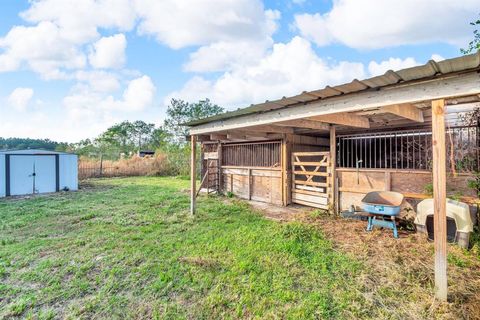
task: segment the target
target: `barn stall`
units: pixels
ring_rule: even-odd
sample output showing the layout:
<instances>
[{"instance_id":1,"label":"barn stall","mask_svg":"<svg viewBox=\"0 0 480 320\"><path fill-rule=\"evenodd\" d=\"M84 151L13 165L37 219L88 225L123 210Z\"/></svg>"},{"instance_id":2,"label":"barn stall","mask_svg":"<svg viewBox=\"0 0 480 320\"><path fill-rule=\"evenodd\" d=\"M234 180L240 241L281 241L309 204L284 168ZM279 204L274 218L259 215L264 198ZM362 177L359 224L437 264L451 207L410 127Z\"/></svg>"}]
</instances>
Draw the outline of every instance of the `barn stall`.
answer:
<instances>
[{"instance_id":1,"label":"barn stall","mask_svg":"<svg viewBox=\"0 0 480 320\"><path fill-rule=\"evenodd\" d=\"M78 159L76 155L67 153L38 150L16 150L14 151L0 151L0 197L11 196L56 192L63 190L78 190Z\"/></svg>"},{"instance_id":2,"label":"barn stall","mask_svg":"<svg viewBox=\"0 0 480 320\"><path fill-rule=\"evenodd\" d=\"M446 199L447 195L471 203L477 202L478 188L471 188L479 169L479 134L478 111L480 107L480 53L438 62L430 61L424 65L397 71L389 71L380 76L325 88L255 105L242 109L189 123L192 149L192 215L195 211L196 185L195 155L196 143L201 141L202 153L202 180L200 188L206 188L208 192L231 193L241 198L285 205L295 203L338 212L358 205L366 194L373 191L396 191L405 196L404 209L414 212L418 201L433 197L436 262L436 297L446 300Z\"/></svg>"}]
</instances>

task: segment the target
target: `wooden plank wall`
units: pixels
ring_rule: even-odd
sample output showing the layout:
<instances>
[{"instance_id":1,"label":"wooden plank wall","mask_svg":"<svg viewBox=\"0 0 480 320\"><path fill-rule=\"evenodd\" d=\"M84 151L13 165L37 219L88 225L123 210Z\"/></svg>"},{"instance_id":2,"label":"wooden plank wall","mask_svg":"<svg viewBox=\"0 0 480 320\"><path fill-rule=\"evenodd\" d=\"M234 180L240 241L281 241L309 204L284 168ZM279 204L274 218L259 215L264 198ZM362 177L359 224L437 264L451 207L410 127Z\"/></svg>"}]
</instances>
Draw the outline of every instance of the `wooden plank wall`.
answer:
<instances>
[{"instance_id":1,"label":"wooden plank wall","mask_svg":"<svg viewBox=\"0 0 480 320\"><path fill-rule=\"evenodd\" d=\"M341 210L346 210L352 205L360 207L361 201L365 194L371 191L380 191L387 190L399 192L405 195L405 197L413 200L405 202L405 206L415 209L414 204L423 198L432 197L425 193L425 187L432 182L432 173L427 171L420 171L373 169L360 169L357 177L357 173L355 169L338 168L336 171L339 183L340 199L340 204ZM450 195L457 194L474 197L475 191L467 187L467 181L473 178L469 175L463 174L455 176L449 174L447 180L447 191Z\"/></svg>"},{"instance_id":2,"label":"wooden plank wall","mask_svg":"<svg viewBox=\"0 0 480 320\"><path fill-rule=\"evenodd\" d=\"M222 167L223 189L223 193L231 192L236 196L243 199L265 202L279 205L283 205L282 194L282 172L280 168L257 168L253 167L249 168L243 167Z\"/></svg>"}]
</instances>

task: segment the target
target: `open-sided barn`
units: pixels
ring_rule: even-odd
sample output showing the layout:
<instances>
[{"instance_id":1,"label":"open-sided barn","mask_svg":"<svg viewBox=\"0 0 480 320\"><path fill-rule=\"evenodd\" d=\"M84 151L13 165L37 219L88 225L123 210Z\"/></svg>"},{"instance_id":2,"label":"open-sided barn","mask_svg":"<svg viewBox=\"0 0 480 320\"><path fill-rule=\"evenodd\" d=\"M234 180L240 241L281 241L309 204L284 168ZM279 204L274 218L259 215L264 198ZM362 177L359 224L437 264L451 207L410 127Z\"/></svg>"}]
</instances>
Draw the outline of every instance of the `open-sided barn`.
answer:
<instances>
[{"instance_id":1,"label":"open-sided barn","mask_svg":"<svg viewBox=\"0 0 480 320\"><path fill-rule=\"evenodd\" d=\"M390 190L402 193L407 199L407 206L415 207L415 200L429 197L427 190L433 189L435 212L436 277L437 297L446 298L446 221L445 207L447 192L461 196L464 201L473 201L477 196L477 190L468 187L467 181L479 170L479 140L478 109L480 105L480 53L437 62L431 61L424 65L397 71L389 71L380 76L307 92L273 101L268 101L235 111L189 123L192 145L192 172L195 172L195 143L200 140L202 151L202 188L212 191L230 192L242 198L286 205L294 203L331 210L336 212L356 205L368 191ZM195 208L196 183L192 178L192 213Z\"/></svg>"}]
</instances>

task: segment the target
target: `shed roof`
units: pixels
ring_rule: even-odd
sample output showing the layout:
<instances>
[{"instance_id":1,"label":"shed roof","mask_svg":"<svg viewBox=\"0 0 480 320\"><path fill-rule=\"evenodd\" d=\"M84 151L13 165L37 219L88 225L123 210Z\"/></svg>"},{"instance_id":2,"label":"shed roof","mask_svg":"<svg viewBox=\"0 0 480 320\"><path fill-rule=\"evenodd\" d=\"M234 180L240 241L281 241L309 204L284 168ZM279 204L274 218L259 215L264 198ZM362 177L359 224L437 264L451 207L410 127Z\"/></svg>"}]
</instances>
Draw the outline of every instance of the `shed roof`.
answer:
<instances>
[{"instance_id":1,"label":"shed roof","mask_svg":"<svg viewBox=\"0 0 480 320\"><path fill-rule=\"evenodd\" d=\"M232 118L249 114L265 112L286 107L290 107L346 94L369 90L412 81L427 80L439 76L473 70L480 68L480 51L470 55L462 56L437 62L433 60L428 61L426 64L396 71L389 70L383 75L377 76L362 80L355 79L351 82L335 86L327 86L322 89L307 92L307 90L297 95L289 97L284 97L280 99L252 105L248 107L210 117L189 122L185 125L192 127L210 122Z\"/></svg>"},{"instance_id":2,"label":"shed roof","mask_svg":"<svg viewBox=\"0 0 480 320\"><path fill-rule=\"evenodd\" d=\"M60 152L47 150L37 149L25 149L21 150L0 150L0 154L19 154L38 155L46 155L67 154L71 154L73 153Z\"/></svg>"}]
</instances>

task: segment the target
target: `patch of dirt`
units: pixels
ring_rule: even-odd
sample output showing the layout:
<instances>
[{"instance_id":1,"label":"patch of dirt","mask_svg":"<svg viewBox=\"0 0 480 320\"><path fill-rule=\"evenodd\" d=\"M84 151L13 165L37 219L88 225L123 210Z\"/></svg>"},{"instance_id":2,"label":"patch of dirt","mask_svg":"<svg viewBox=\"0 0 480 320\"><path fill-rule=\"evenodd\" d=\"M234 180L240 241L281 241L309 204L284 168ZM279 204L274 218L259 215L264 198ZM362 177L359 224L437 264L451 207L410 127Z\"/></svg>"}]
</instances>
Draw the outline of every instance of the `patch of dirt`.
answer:
<instances>
[{"instance_id":1,"label":"patch of dirt","mask_svg":"<svg viewBox=\"0 0 480 320\"><path fill-rule=\"evenodd\" d=\"M248 201L249 205L255 210L261 212L267 219L281 222L300 221L305 220L308 216L310 211L314 211L312 209L297 205L291 205L287 207L276 206L266 203L254 201Z\"/></svg>"},{"instance_id":2,"label":"patch of dirt","mask_svg":"<svg viewBox=\"0 0 480 320\"><path fill-rule=\"evenodd\" d=\"M365 231L367 222L326 216L314 217L311 209L300 206L278 207L263 203L249 202L253 208L260 212L268 219L282 222L291 221L301 221L317 226L333 244L334 248L350 255L361 261L366 267L361 276L364 283L362 294L371 305L380 306L385 312L382 317L421 319L439 318L444 319L480 319L480 260L474 255L453 244L448 246L448 302L442 303L434 299L434 251L433 242L428 241L424 234L399 230L399 239L394 239L391 230L375 228L372 232Z\"/></svg>"}]
</instances>

